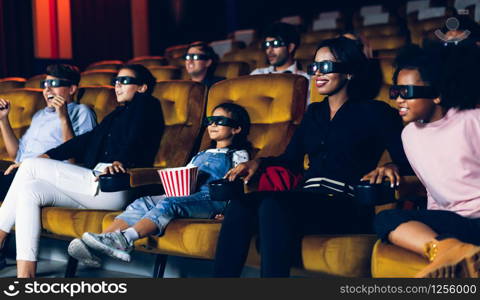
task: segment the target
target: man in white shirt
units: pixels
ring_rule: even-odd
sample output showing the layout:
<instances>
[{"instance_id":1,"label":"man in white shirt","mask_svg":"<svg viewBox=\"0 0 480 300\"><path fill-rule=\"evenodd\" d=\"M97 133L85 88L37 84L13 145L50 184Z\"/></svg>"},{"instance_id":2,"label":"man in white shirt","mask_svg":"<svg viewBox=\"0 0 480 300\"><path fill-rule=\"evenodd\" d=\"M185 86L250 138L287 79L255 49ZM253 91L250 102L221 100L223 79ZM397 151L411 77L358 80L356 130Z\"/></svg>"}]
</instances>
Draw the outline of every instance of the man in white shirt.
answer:
<instances>
[{"instance_id":1,"label":"man in white shirt","mask_svg":"<svg viewBox=\"0 0 480 300\"><path fill-rule=\"evenodd\" d=\"M263 35L264 39L262 47L265 51L266 57L270 65L269 67L262 68L258 68L252 71L250 75L281 73L290 73L300 75L310 80L310 76L299 68L302 68L294 58L295 52L300 43L300 36L297 30L293 25L279 22L269 26ZM307 105L310 104L310 82L307 97Z\"/></svg>"}]
</instances>

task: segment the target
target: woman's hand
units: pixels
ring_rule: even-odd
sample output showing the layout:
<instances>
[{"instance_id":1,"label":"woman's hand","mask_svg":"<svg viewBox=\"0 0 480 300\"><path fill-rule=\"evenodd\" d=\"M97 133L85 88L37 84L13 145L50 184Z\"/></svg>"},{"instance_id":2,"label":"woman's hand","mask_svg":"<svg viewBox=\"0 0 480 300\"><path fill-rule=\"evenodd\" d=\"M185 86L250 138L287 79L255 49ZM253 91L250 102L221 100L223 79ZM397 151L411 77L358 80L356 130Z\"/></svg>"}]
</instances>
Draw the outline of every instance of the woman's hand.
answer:
<instances>
[{"instance_id":1,"label":"woman's hand","mask_svg":"<svg viewBox=\"0 0 480 300\"><path fill-rule=\"evenodd\" d=\"M114 161L111 166L106 167L106 168L103 173L104 174L113 174L111 175L118 173L125 173L126 171L126 169L124 168L122 163L118 161Z\"/></svg>"},{"instance_id":2,"label":"woman's hand","mask_svg":"<svg viewBox=\"0 0 480 300\"><path fill-rule=\"evenodd\" d=\"M6 170L3 175L6 175L4 176L11 174L15 169L19 168L21 163L13 163L15 164L11 164Z\"/></svg>"},{"instance_id":3,"label":"woman's hand","mask_svg":"<svg viewBox=\"0 0 480 300\"><path fill-rule=\"evenodd\" d=\"M258 159L254 159L238 165L236 167L229 170L224 177L230 181L234 181L237 177L244 177L244 183L248 185L248 182L258 169L260 164L260 162Z\"/></svg>"},{"instance_id":4,"label":"woman's hand","mask_svg":"<svg viewBox=\"0 0 480 300\"><path fill-rule=\"evenodd\" d=\"M398 186L400 183L400 176L398 168L395 164L391 163L389 163L381 167L379 167L367 174L361 178L361 181L368 181L372 184L376 183L378 184L382 183L384 177L388 177L391 183L391 187Z\"/></svg>"},{"instance_id":5,"label":"woman's hand","mask_svg":"<svg viewBox=\"0 0 480 300\"><path fill-rule=\"evenodd\" d=\"M8 100L1 98L0 99L0 120L2 120L6 119L10 111L10 103Z\"/></svg>"}]
</instances>

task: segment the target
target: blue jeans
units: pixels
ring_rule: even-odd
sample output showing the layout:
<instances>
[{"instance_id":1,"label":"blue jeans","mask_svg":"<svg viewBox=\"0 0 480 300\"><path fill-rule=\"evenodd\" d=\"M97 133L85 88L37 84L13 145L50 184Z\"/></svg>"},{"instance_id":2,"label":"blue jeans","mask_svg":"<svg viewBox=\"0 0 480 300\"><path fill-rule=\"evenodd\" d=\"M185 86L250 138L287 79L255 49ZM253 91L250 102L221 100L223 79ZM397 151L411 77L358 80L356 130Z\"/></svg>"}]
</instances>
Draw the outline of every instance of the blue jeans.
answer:
<instances>
[{"instance_id":1,"label":"blue jeans","mask_svg":"<svg viewBox=\"0 0 480 300\"><path fill-rule=\"evenodd\" d=\"M189 196L179 197L166 197L165 195L157 196L148 196L139 198L129 205L123 213L115 218L125 221L130 227L142 219L149 219L157 225L158 229L158 235L163 235L166 227L172 219L179 218L202 218L207 219L211 218L217 214L222 213L227 203L223 201L212 201L208 192L198 192Z\"/></svg>"}]
</instances>

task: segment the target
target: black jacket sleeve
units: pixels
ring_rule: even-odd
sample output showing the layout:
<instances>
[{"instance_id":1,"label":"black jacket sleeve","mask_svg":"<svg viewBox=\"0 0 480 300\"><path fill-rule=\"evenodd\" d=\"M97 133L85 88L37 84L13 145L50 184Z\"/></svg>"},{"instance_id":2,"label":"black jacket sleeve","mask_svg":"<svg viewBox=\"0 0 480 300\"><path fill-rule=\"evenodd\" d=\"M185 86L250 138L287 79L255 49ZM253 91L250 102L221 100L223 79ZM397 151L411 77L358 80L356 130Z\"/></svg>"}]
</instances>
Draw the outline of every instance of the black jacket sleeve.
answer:
<instances>
[{"instance_id":1,"label":"black jacket sleeve","mask_svg":"<svg viewBox=\"0 0 480 300\"><path fill-rule=\"evenodd\" d=\"M129 123L131 125L125 133L126 139L119 151L115 156L117 161L121 162L127 167L134 167L138 165L144 165L144 161L149 161L153 162L155 155L158 150L160 139L163 133L165 125L160 103L158 99L148 95L138 95L139 99L137 101ZM149 157L139 157L139 153L141 154Z\"/></svg>"},{"instance_id":2,"label":"black jacket sleeve","mask_svg":"<svg viewBox=\"0 0 480 300\"><path fill-rule=\"evenodd\" d=\"M78 164L83 162L84 153L88 150L87 148L93 135L95 134L95 131L100 130L100 124L90 131L78 136L76 136L68 141L46 152L49 157L56 160L61 160L74 159Z\"/></svg>"}]
</instances>

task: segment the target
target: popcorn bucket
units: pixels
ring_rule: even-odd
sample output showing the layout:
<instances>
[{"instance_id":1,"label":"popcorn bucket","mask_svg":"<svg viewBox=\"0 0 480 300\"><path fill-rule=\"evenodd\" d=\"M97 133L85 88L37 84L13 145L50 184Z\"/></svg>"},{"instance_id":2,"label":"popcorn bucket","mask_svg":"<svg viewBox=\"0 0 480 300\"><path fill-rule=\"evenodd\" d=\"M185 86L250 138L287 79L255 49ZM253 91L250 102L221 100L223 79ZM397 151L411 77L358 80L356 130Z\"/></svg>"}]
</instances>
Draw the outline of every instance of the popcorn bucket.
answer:
<instances>
[{"instance_id":1,"label":"popcorn bucket","mask_svg":"<svg viewBox=\"0 0 480 300\"><path fill-rule=\"evenodd\" d=\"M196 183L198 172L198 167L194 166L187 167L173 168L163 169L158 171L165 191L165 193L168 197L172 197L187 196L191 194L195 191L196 187Z\"/></svg>"}]
</instances>

